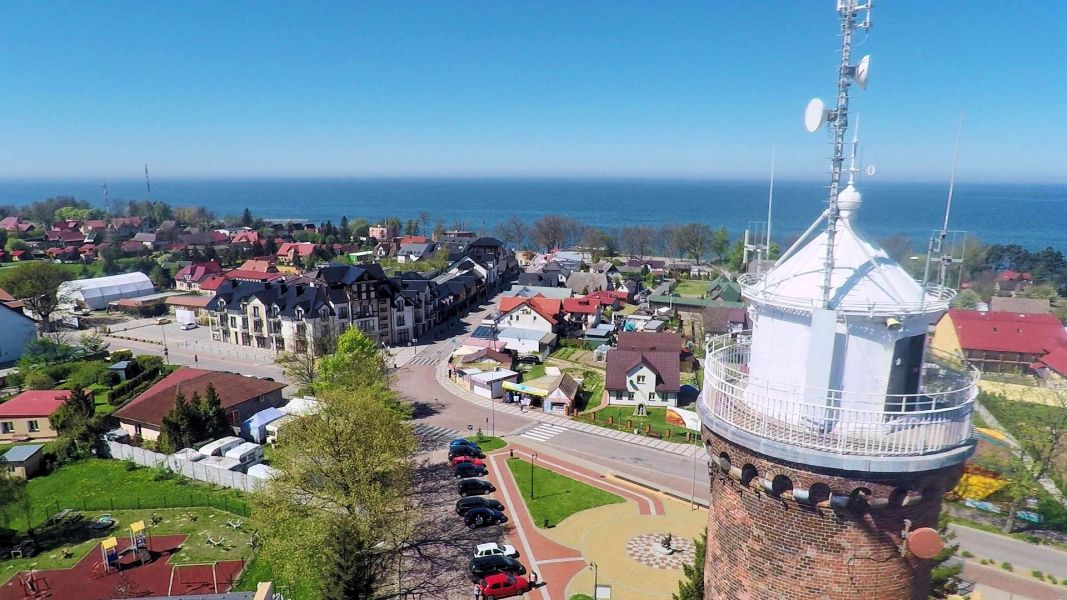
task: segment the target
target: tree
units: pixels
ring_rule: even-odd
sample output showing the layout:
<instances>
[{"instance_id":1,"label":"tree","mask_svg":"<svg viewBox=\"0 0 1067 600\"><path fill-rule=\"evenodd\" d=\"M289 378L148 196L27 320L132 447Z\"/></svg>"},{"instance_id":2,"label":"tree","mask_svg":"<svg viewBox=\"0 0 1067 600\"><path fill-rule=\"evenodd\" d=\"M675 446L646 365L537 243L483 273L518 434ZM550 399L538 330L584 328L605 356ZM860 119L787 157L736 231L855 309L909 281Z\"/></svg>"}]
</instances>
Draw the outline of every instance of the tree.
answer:
<instances>
[{"instance_id":1,"label":"tree","mask_svg":"<svg viewBox=\"0 0 1067 600\"><path fill-rule=\"evenodd\" d=\"M93 395L80 388L74 388L61 406L49 417L49 422L53 428L66 443L66 452L71 458L88 455L92 449L100 432L101 425L94 422L92 418L95 412L95 405Z\"/></svg>"},{"instance_id":2,"label":"tree","mask_svg":"<svg viewBox=\"0 0 1067 600\"><path fill-rule=\"evenodd\" d=\"M654 246L655 235L651 227L643 226L634 226L624 227L621 234L623 246L630 255L634 255L643 258L651 254Z\"/></svg>"},{"instance_id":3,"label":"tree","mask_svg":"<svg viewBox=\"0 0 1067 600\"><path fill-rule=\"evenodd\" d=\"M30 515L30 500L27 491L27 479L5 476L0 478L0 525L6 526L10 524L17 514Z\"/></svg>"},{"instance_id":4,"label":"tree","mask_svg":"<svg viewBox=\"0 0 1067 600\"><path fill-rule=\"evenodd\" d=\"M51 330L50 316L57 308L62 299L58 297L58 289L61 283L68 281L71 277L68 271L58 264L40 261L22 263L0 276L0 286L22 302L41 319L41 330L46 331Z\"/></svg>"},{"instance_id":5,"label":"tree","mask_svg":"<svg viewBox=\"0 0 1067 600\"><path fill-rule=\"evenodd\" d=\"M958 593L959 581L959 576L962 572L963 566L962 562L952 560L960 548L958 543L950 543L957 537L948 527L949 521L947 512L942 511L939 517L938 530L945 543L944 547L933 559L934 565L931 572L930 591L930 598L942 599Z\"/></svg>"},{"instance_id":6,"label":"tree","mask_svg":"<svg viewBox=\"0 0 1067 600\"><path fill-rule=\"evenodd\" d=\"M694 540L695 546L694 559L692 564L683 565L683 578L679 583L679 591L672 595L673 600L704 600L704 581L707 538L706 530L698 540Z\"/></svg>"},{"instance_id":7,"label":"tree","mask_svg":"<svg viewBox=\"0 0 1067 600\"><path fill-rule=\"evenodd\" d=\"M740 238L736 240L731 248L726 261L728 269L735 272L740 272L745 268L744 261L744 256L745 252L743 239Z\"/></svg>"},{"instance_id":8,"label":"tree","mask_svg":"<svg viewBox=\"0 0 1067 600\"><path fill-rule=\"evenodd\" d=\"M334 353L337 347L338 338L331 330L326 330L316 337L314 344L309 344L300 349L283 351L278 356L275 361L282 369L290 383L297 385L302 392L311 393L319 371L319 357Z\"/></svg>"},{"instance_id":9,"label":"tree","mask_svg":"<svg viewBox=\"0 0 1067 600\"><path fill-rule=\"evenodd\" d=\"M721 227L712 233L712 235L709 246L712 251L716 254L718 262L721 263L724 257L729 250L729 245L730 239L728 231L725 227Z\"/></svg>"},{"instance_id":10,"label":"tree","mask_svg":"<svg viewBox=\"0 0 1067 600\"><path fill-rule=\"evenodd\" d=\"M952 303L952 307L967 310L975 310L982 298L973 290L969 289L965 289L960 291Z\"/></svg>"},{"instance_id":11,"label":"tree","mask_svg":"<svg viewBox=\"0 0 1067 600\"><path fill-rule=\"evenodd\" d=\"M271 460L278 474L252 496L253 516L262 524L263 554L282 578L307 580L317 587L315 597L369 600L386 579L395 581L395 571L386 568L400 548L393 540L406 538L414 510L404 510L413 472L410 457L416 446L410 425L379 396L384 387L384 377L379 378L382 385L342 390L323 388L319 396L319 413L290 421L287 439L299 440L298 444L280 443Z\"/></svg>"},{"instance_id":12,"label":"tree","mask_svg":"<svg viewBox=\"0 0 1067 600\"><path fill-rule=\"evenodd\" d=\"M339 241L342 243L348 243L352 241L352 233L347 216L342 216L339 225L338 231Z\"/></svg>"},{"instance_id":13,"label":"tree","mask_svg":"<svg viewBox=\"0 0 1067 600\"><path fill-rule=\"evenodd\" d=\"M420 229L420 222L416 219L411 219L406 222L404 230L404 234L414 236L419 235Z\"/></svg>"},{"instance_id":14,"label":"tree","mask_svg":"<svg viewBox=\"0 0 1067 600\"><path fill-rule=\"evenodd\" d=\"M245 207L242 213L240 220L241 225L245 227L251 227L255 221L253 215L251 211L248 207Z\"/></svg>"},{"instance_id":15,"label":"tree","mask_svg":"<svg viewBox=\"0 0 1067 600\"><path fill-rule=\"evenodd\" d=\"M1045 283L1041 284L1033 285L1026 289L1023 294L1026 298L1054 300L1057 296L1057 292L1055 286Z\"/></svg>"},{"instance_id":16,"label":"tree","mask_svg":"<svg viewBox=\"0 0 1067 600\"><path fill-rule=\"evenodd\" d=\"M524 244L529 229L525 221L515 215L513 215L497 226L497 234L502 241L513 247L520 247Z\"/></svg>"},{"instance_id":17,"label":"tree","mask_svg":"<svg viewBox=\"0 0 1067 600\"><path fill-rule=\"evenodd\" d=\"M201 400L198 407L200 420L202 427L202 436L198 439L216 438L232 434L232 428L227 421L222 407L221 400L214 385L209 383L205 390L205 394Z\"/></svg>"},{"instance_id":18,"label":"tree","mask_svg":"<svg viewBox=\"0 0 1067 600\"><path fill-rule=\"evenodd\" d=\"M550 214L543 217L535 222L530 230L529 236L531 241L537 246L549 250L564 246L573 238L577 228L576 223L570 218L554 214Z\"/></svg>"},{"instance_id":19,"label":"tree","mask_svg":"<svg viewBox=\"0 0 1067 600\"><path fill-rule=\"evenodd\" d=\"M659 246L664 256L668 259L678 258L679 250L675 233L678 226L666 224L659 228L658 232Z\"/></svg>"},{"instance_id":20,"label":"tree","mask_svg":"<svg viewBox=\"0 0 1067 600\"><path fill-rule=\"evenodd\" d=\"M54 380L48 374L41 371L30 371L23 377L23 385L27 388L33 390L44 390L54 388L55 384Z\"/></svg>"},{"instance_id":21,"label":"tree","mask_svg":"<svg viewBox=\"0 0 1067 600\"><path fill-rule=\"evenodd\" d=\"M616 254L618 249L618 236L614 230L610 231L593 227L586 227L583 236L583 245L588 249L592 256L593 260L599 260L604 257L610 257Z\"/></svg>"},{"instance_id":22,"label":"tree","mask_svg":"<svg viewBox=\"0 0 1067 600\"><path fill-rule=\"evenodd\" d=\"M174 284L174 280L170 272L157 263L151 267L148 275L150 280L154 286L159 289L164 289L172 287Z\"/></svg>"},{"instance_id":23,"label":"tree","mask_svg":"<svg viewBox=\"0 0 1067 600\"><path fill-rule=\"evenodd\" d=\"M676 247L684 254L698 262L711 245L712 237L712 232L709 226L703 223L697 223L693 222L680 226L674 231Z\"/></svg>"}]
</instances>

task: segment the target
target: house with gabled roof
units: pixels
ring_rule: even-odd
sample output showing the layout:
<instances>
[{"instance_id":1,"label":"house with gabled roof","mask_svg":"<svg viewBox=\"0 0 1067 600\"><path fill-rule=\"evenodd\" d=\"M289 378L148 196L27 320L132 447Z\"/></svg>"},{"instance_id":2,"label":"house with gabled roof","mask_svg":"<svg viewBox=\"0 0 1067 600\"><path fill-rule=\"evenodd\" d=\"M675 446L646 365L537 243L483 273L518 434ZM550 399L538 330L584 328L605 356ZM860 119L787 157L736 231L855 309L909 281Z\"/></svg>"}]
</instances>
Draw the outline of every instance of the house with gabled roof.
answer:
<instances>
[{"instance_id":1,"label":"house with gabled roof","mask_svg":"<svg viewBox=\"0 0 1067 600\"><path fill-rule=\"evenodd\" d=\"M604 390L605 400L608 405L634 405L643 404L647 407L666 406L677 406L680 383L680 365L678 351L640 350L626 350L615 348L607 352L607 369Z\"/></svg>"},{"instance_id":2,"label":"house with gabled roof","mask_svg":"<svg viewBox=\"0 0 1067 600\"><path fill-rule=\"evenodd\" d=\"M515 328L539 331L543 333L554 333L558 328L562 314L562 301L558 299L547 298L540 296L531 298L511 297L501 297L499 303L499 313L495 320L498 328Z\"/></svg>"},{"instance_id":3,"label":"house with gabled roof","mask_svg":"<svg viewBox=\"0 0 1067 600\"><path fill-rule=\"evenodd\" d=\"M602 307L599 301L588 298L567 298L562 300L562 310L564 321L568 326L566 333L580 335L589 329L597 326L600 322Z\"/></svg>"},{"instance_id":4,"label":"house with gabled roof","mask_svg":"<svg viewBox=\"0 0 1067 600\"><path fill-rule=\"evenodd\" d=\"M1061 352L1067 357L1067 335L1061 322L1053 315L950 309L936 325L930 346L936 351L965 360L983 372L1020 374L1037 373L1042 369L1056 364ZM1044 362L1046 357L1050 357L1051 365Z\"/></svg>"},{"instance_id":5,"label":"house with gabled roof","mask_svg":"<svg viewBox=\"0 0 1067 600\"><path fill-rule=\"evenodd\" d=\"M174 276L176 289L180 290L195 291L200 291L202 282L210 275L222 273L223 269L217 261L211 261L196 263L191 263L178 270Z\"/></svg>"}]
</instances>

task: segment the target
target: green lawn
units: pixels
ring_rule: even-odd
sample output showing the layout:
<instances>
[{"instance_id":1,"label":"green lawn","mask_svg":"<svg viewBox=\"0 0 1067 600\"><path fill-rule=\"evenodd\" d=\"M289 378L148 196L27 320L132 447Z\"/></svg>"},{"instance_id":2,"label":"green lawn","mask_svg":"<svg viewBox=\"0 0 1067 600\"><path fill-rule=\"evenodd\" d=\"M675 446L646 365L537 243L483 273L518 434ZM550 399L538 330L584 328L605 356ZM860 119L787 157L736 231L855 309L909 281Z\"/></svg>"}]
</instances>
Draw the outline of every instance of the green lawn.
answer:
<instances>
[{"instance_id":1,"label":"green lawn","mask_svg":"<svg viewBox=\"0 0 1067 600\"><path fill-rule=\"evenodd\" d=\"M281 592L287 598L300 600L314 598L314 591L308 581L300 580L291 585L287 582L281 580L274 573L270 564L256 553L246 564L240 578L234 586L233 591L255 591L259 582L273 581L276 592Z\"/></svg>"},{"instance_id":2,"label":"green lawn","mask_svg":"<svg viewBox=\"0 0 1067 600\"><path fill-rule=\"evenodd\" d=\"M125 461L93 458L64 465L53 473L31 479L27 487L29 498L29 515L16 513L10 527L21 530L41 522L60 509L71 508L88 511L95 510L112 512L119 509L157 508L194 505L213 506L248 515L248 508L242 493L236 490L219 488L177 478L156 480L157 470L142 467L130 471Z\"/></svg>"},{"instance_id":3,"label":"green lawn","mask_svg":"<svg viewBox=\"0 0 1067 600\"><path fill-rule=\"evenodd\" d=\"M486 453L505 447L508 443L501 438L484 435L476 435L469 439L476 443L484 453Z\"/></svg>"},{"instance_id":4,"label":"green lawn","mask_svg":"<svg viewBox=\"0 0 1067 600\"><path fill-rule=\"evenodd\" d=\"M647 417L639 417L633 415L635 408L631 406L607 406L596 410L594 421L590 415L582 415L579 419L604 427L608 427L619 430L633 431L625 427L627 420L631 421L633 427L644 433L646 425L650 425L653 432L662 434L671 429L671 436L666 440L685 444L687 429L667 424L665 418L666 408L647 408ZM700 436L695 432L691 432L690 443L701 444ZM613 417L614 425L608 425L608 416Z\"/></svg>"},{"instance_id":5,"label":"green lawn","mask_svg":"<svg viewBox=\"0 0 1067 600\"><path fill-rule=\"evenodd\" d=\"M573 377L582 379L581 390L580 395L582 399L578 404L578 409L582 411L588 411L596 408L601 404L604 381L604 376L601 371L589 369L581 369L571 368L563 370Z\"/></svg>"},{"instance_id":6,"label":"green lawn","mask_svg":"<svg viewBox=\"0 0 1067 600\"><path fill-rule=\"evenodd\" d=\"M543 526L546 519L550 526L555 526L569 516L578 512L600 506L625 502L623 498L544 468L532 464L521 459L508 459L507 463L535 523L539 527Z\"/></svg>"},{"instance_id":7,"label":"green lawn","mask_svg":"<svg viewBox=\"0 0 1067 600\"><path fill-rule=\"evenodd\" d=\"M40 553L32 558L5 560L0 566L0 581L6 581L19 570L37 569L69 568L77 563L105 537L129 535L128 524L142 520L148 525L150 533L158 535L182 533L190 535L181 550L175 553L170 560L178 565L247 558L251 555L250 541L253 528L248 525L247 520L234 514L209 508L183 509L130 510L105 511L118 521L116 527L109 531L94 531L87 528L78 528L52 543L44 541ZM208 536L215 540L223 539L225 543L219 547L206 543ZM97 517L101 511L84 512L87 521ZM228 527L227 522L244 521L239 529Z\"/></svg>"},{"instance_id":8,"label":"green lawn","mask_svg":"<svg viewBox=\"0 0 1067 600\"><path fill-rule=\"evenodd\" d=\"M680 280L673 288L674 292L686 297L701 298L708 290L708 282L697 280Z\"/></svg>"},{"instance_id":9,"label":"green lawn","mask_svg":"<svg viewBox=\"0 0 1067 600\"><path fill-rule=\"evenodd\" d=\"M545 376L545 364L535 364L529 369L523 372L523 381L527 381L541 377Z\"/></svg>"},{"instance_id":10,"label":"green lawn","mask_svg":"<svg viewBox=\"0 0 1067 600\"><path fill-rule=\"evenodd\" d=\"M572 356L579 350L573 347L560 347L553 351L550 355L551 358L556 358L564 360L572 360Z\"/></svg>"}]
</instances>

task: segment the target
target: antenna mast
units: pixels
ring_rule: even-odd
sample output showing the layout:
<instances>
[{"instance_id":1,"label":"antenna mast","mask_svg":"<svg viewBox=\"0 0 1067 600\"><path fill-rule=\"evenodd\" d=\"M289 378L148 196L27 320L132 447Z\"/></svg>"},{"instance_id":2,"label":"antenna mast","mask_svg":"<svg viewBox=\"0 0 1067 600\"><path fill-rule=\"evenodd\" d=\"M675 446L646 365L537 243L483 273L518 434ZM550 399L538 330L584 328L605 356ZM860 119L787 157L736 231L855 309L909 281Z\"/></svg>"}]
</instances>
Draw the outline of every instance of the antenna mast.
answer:
<instances>
[{"instance_id":1,"label":"antenna mast","mask_svg":"<svg viewBox=\"0 0 1067 600\"><path fill-rule=\"evenodd\" d=\"M850 64L853 47L852 36L858 30L868 30L871 25L870 15L872 6L870 0L862 5L856 0L838 0L837 6L841 21L841 45L838 75L838 90L836 108L826 110L821 100L814 99L809 103L805 116L805 124L810 132L814 132L825 122L831 122L833 137L833 154L831 158L831 177L828 208L826 212L826 224L827 238L822 288L822 305L829 309L832 273L834 266L834 247L836 242L837 222L839 216L838 197L845 154L845 136L848 126L849 89L854 80L862 88L866 87L869 58L865 56L856 66ZM866 13L862 21L857 21L861 11Z\"/></svg>"},{"instance_id":2,"label":"antenna mast","mask_svg":"<svg viewBox=\"0 0 1067 600\"><path fill-rule=\"evenodd\" d=\"M962 256L959 260L952 256L946 257L944 251L945 242L949 232L948 228L954 193L954 184L957 173L958 162L964 118L964 114L961 110L958 124L945 212L942 228L932 236L929 242L922 283L925 290L929 282L929 276L930 264L934 253L938 254L939 269L938 274L938 284L944 287L947 276L948 265L957 262L962 262Z\"/></svg>"},{"instance_id":3,"label":"antenna mast","mask_svg":"<svg viewBox=\"0 0 1067 600\"><path fill-rule=\"evenodd\" d=\"M770 178L768 198L768 209L766 237L766 254L765 258L769 260L771 256L771 239L772 227L773 205L774 184L776 155L776 147L772 146L772 156Z\"/></svg>"},{"instance_id":4,"label":"antenna mast","mask_svg":"<svg viewBox=\"0 0 1067 600\"><path fill-rule=\"evenodd\" d=\"M144 168L146 184L147 194L151 195L151 190L149 176L148 167L147 163L145 163Z\"/></svg>"},{"instance_id":5,"label":"antenna mast","mask_svg":"<svg viewBox=\"0 0 1067 600\"><path fill-rule=\"evenodd\" d=\"M105 182L102 186L105 200L105 211L107 216L110 217L111 215L110 202L107 184Z\"/></svg>"}]
</instances>

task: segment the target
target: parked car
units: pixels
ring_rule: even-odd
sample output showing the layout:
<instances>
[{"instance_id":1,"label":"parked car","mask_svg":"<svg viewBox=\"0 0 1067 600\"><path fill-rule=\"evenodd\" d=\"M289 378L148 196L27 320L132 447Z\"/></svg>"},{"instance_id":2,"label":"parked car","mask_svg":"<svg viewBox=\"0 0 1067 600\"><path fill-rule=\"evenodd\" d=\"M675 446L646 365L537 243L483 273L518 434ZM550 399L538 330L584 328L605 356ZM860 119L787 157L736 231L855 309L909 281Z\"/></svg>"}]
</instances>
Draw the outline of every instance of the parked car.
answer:
<instances>
[{"instance_id":1,"label":"parked car","mask_svg":"<svg viewBox=\"0 0 1067 600\"><path fill-rule=\"evenodd\" d=\"M473 464L477 466L484 466L485 462L481 459L474 457L461 455L455 457L451 459L451 466L455 467L457 465L463 463L468 463Z\"/></svg>"},{"instance_id":2,"label":"parked car","mask_svg":"<svg viewBox=\"0 0 1067 600\"><path fill-rule=\"evenodd\" d=\"M500 511L504 510L503 504L496 500L479 496L468 497L460 498L456 503L456 511L458 515L463 516L470 510L476 508L488 508Z\"/></svg>"},{"instance_id":3,"label":"parked car","mask_svg":"<svg viewBox=\"0 0 1067 600\"><path fill-rule=\"evenodd\" d=\"M541 364L542 360L539 355L526 355L518 357L518 363L533 364Z\"/></svg>"},{"instance_id":4,"label":"parked car","mask_svg":"<svg viewBox=\"0 0 1067 600\"><path fill-rule=\"evenodd\" d=\"M475 558L486 556L504 556L516 559L519 555L517 551L512 545L493 543L484 543L476 546L474 553Z\"/></svg>"},{"instance_id":5,"label":"parked car","mask_svg":"<svg viewBox=\"0 0 1067 600\"><path fill-rule=\"evenodd\" d=\"M499 524L507 522L508 518L503 512L487 508L474 508L467 512L464 518L465 524L472 529L483 526Z\"/></svg>"},{"instance_id":6,"label":"parked car","mask_svg":"<svg viewBox=\"0 0 1067 600\"><path fill-rule=\"evenodd\" d=\"M497 573L486 577L479 582L478 589L484 600L498 600L496 599L520 595L532 590L534 586L524 577L501 573Z\"/></svg>"},{"instance_id":7,"label":"parked car","mask_svg":"<svg viewBox=\"0 0 1067 600\"><path fill-rule=\"evenodd\" d=\"M449 445L450 449L460 446L467 446L476 448L480 447L474 442L464 438L458 438L452 440Z\"/></svg>"},{"instance_id":8,"label":"parked car","mask_svg":"<svg viewBox=\"0 0 1067 600\"><path fill-rule=\"evenodd\" d=\"M156 324L161 325L165 325L171 323L171 319L170 319L166 317L161 317L156 320Z\"/></svg>"},{"instance_id":9,"label":"parked car","mask_svg":"<svg viewBox=\"0 0 1067 600\"><path fill-rule=\"evenodd\" d=\"M454 467L454 473L456 477L478 477L488 475L488 470L484 465L480 466L469 463L460 463Z\"/></svg>"},{"instance_id":10,"label":"parked car","mask_svg":"<svg viewBox=\"0 0 1067 600\"><path fill-rule=\"evenodd\" d=\"M194 329L198 327L198 324L194 322L188 322L180 324L180 328L182 330L190 330Z\"/></svg>"},{"instance_id":11,"label":"parked car","mask_svg":"<svg viewBox=\"0 0 1067 600\"><path fill-rule=\"evenodd\" d=\"M471 559L468 564L468 572L475 583L494 573L504 573L514 575L526 575L526 568L516 560L502 555L490 555Z\"/></svg>"},{"instance_id":12,"label":"parked car","mask_svg":"<svg viewBox=\"0 0 1067 600\"><path fill-rule=\"evenodd\" d=\"M494 486L485 480L472 478L462 479L458 482L458 491L461 496L475 496L488 494L497 490Z\"/></svg>"},{"instance_id":13,"label":"parked car","mask_svg":"<svg viewBox=\"0 0 1067 600\"><path fill-rule=\"evenodd\" d=\"M465 456L473 458L485 458L485 456L480 449L467 446L458 446L449 450L448 458L450 461L458 456Z\"/></svg>"}]
</instances>

